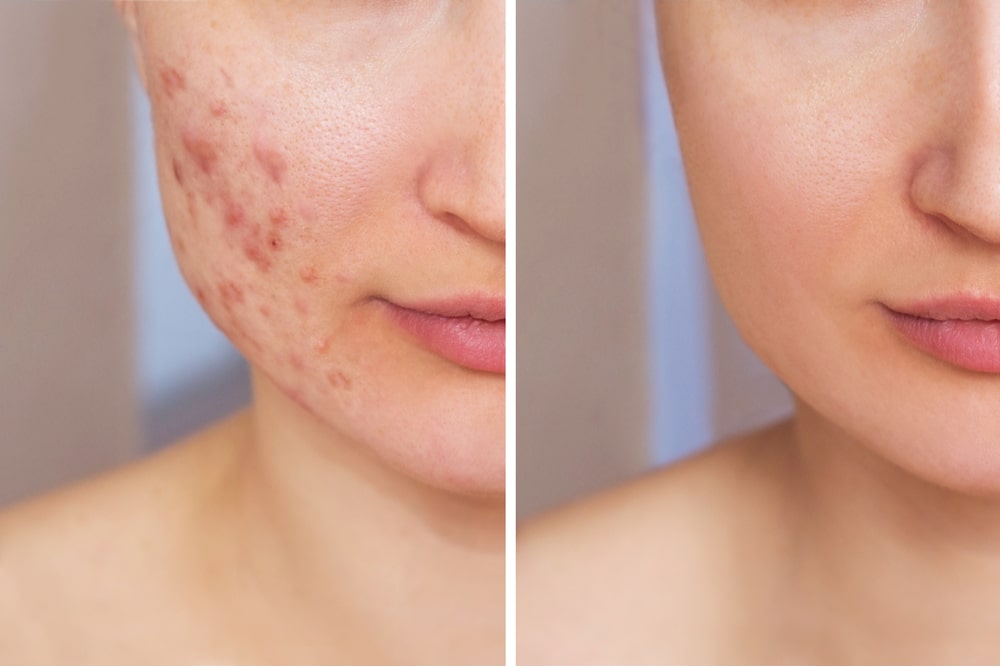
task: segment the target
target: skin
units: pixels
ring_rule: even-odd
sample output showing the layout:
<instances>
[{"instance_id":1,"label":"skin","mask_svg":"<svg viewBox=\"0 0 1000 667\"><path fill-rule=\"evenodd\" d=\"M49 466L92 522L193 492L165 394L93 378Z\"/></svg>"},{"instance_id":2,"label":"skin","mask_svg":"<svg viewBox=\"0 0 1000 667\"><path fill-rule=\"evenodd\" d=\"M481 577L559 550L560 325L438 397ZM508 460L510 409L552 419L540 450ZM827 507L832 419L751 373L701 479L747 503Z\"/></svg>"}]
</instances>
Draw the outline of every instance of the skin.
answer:
<instances>
[{"instance_id":1,"label":"skin","mask_svg":"<svg viewBox=\"0 0 1000 667\"><path fill-rule=\"evenodd\" d=\"M254 401L248 410L136 465L0 513L0 657L18 662L177 662L493 664L503 662L504 438L504 374L469 370L427 349L389 318L387 302L409 306L465 295L503 296L505 279L503 2L433 0L381 3L339 2L119 3L152 107L161 195L175 253L187 282L207 313L248 359L253 371Z\"/></svg>"},{"instance_id":2,"label":"skin","mask_svg":"<svg viewBox=\"0 0 1000 667\"><path fill-rule=\"evenodd\" d=\"M1000 652L1000 626L993 611L1000 588L1000 458L994 450L1000 435L1000 385L992 375L959 369L918 350L893 330L881 307L954 292L1000 297L995 258L1000 237L998 54L1000 50L1000 6L992 2L779 2L742 0L728 3L665 2L656 7L661 53L696 216L717 289L744 338L794 393L795 411L789 422L732 440L678 466L527 525L519 536L519 660L546 663L752 662L757 663L995 663ZM573 553L583 562L551 572ZM615 573L594 582L593 571Z\"/></svg>"}]
</instances>

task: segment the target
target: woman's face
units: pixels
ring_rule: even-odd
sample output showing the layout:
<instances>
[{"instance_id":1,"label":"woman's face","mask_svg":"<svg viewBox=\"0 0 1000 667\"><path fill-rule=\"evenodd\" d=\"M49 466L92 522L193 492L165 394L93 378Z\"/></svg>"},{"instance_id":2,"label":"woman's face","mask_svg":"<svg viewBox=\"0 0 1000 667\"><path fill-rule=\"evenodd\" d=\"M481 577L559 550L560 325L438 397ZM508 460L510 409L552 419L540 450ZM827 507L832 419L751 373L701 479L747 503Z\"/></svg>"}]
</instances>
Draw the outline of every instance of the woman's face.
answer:
<instances>
[{"instance_id":1,"label":"woman's face","mask_svg":"<svg viewBox=\"0 0 1000 667\"><path fill-rule=\"evenodd\" d=\"M152 104L161 195L175 252L186 281L206 311L260 372L339 435L372 450L393 466L431 484L463 492L490 493L504 489L504 293L505 277L503 0L367 0L305 1L254 0L212 3L143 3L135 6L140 64Z\"/></svg>"},{"instance_id":2,"label":"woman's face","mask_svg":"<svg viewBox=\"0 0 1000 667\"><path fill-rule=\"evenodd\" d=\"M692 196L706 251L720 294L747 341L800 398L837 427L887 459L931 481L965 491L1000 492L1000 325L984 321L1000 317L1000 2L734 0L729 2L666 2L657 7L662 56Z\"/></svg>"}]
</instances>

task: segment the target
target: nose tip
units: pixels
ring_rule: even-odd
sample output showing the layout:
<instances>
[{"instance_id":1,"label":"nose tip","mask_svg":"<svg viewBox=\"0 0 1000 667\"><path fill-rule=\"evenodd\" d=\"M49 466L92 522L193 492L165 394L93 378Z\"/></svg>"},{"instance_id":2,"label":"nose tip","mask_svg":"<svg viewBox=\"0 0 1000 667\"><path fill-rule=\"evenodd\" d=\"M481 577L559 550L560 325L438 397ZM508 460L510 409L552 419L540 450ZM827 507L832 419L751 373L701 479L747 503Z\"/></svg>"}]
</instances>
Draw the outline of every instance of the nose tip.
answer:
<instances>
[{"instance_id":1,"label":"nose tip","mask_svg":"<svg viewBox=\"0 0 1000 667\"><path fill-rule=\"evenodd\" d=\"M985 243L1000 245L1000 131L971 130L966 127L965 136L946 148L927 151L918 162L911 186L911 198L916 207L948 228L956 235L974 237Z\"/></svg>"}]
</instances>

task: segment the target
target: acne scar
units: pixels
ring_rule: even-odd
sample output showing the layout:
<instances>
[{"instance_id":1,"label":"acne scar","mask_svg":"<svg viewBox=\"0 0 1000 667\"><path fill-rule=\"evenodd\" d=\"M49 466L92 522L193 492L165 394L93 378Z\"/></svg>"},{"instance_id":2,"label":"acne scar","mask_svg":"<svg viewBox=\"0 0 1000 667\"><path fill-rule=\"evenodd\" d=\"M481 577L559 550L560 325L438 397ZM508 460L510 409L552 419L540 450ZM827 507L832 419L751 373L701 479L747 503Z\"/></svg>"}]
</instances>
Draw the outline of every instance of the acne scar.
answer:
<instances>
[{"instance_id":1,"label":"acne scar","mask_svg":"<svg viewBox=\"0 0 1000 667\"><path fill-rule=\"evenodd\" d=\"M272 224L277 227L283 226L288 222L287 214L283 208L276 207L269 210L269 218Z\"/></svg>"},{"instance_id":2,"label":"acne scar","mask_svg":"<svg viewBox=\"0 0 1000 667\"><path fill-rule=\"evenodd\" d=\"M221 100L216 100L210 104L210 111L213 117L220 118L228 115L228 108L225 102Z\"/></svg>"},{"instance_id":3,"label":"acne scar","mask_svg":"<svg viewBox=\"0 0 1000 667\"><path fill-rule=\"evenodd\" d=\"M331 386L338 388L342 388L346 390L350 390L352 386L352 380L341 371L332 370L326 373L326 377Z\"/></svg>"},{"instance_id":4,"label":"acne scar","mask_svg":"<svg viewBox=\"0 0 1000 667\"><path fill-rule=\"evenodd\" d=\"M232 228L241 227L245 220L245 210L242 205L227 198L225 205L224 217L227 227Z\"/></svg>"},{"instance_id":5,"label":"acne scar","mask_svg":"<svg viewBox=\"0 0 1000 667\"><path fill-rule=\"evenodd\" d=\"M314 345L315 351L320 354L324 354L329 351L330 346L332 341L331 337L326 337Z\"/></svg>"},{"instance_id":6,"label":"acne scar","mask_svg":"<svg viewBox=\"0 0 1000 667\"><path fill-rule=\"evenodd\" d=\"M275 148L259 141L254 144L253 151L257 161L273 182L280 185L283 179L287 166L287 162L283 155Z\"/></svg>"},{"instance_id":7,"label":"acne scar","mask_svg":"<svg viewBox=\"0 0 1000 667\"><path fill-rule=\"evenodd\" d=\"M233 304L242 304L244 301L244 294L243 289L231 281L226 281L219 284L218 290L223 303L227 308L231 308Z\"/></svg>"},{"instance_id":8,"label":"acne scar","mask_svg":"<svg viewBox=\"0 0 1000 667\"><path fill-rule=\"evenodd\" d=\"M173 173L175 180L179 185L183 185L183 176L177 159L173 157L172 162L172 167Z\"/></svg>"},{"instance_id":9,"label":"acne scar","mask_svg":"<svg viewBox=\"0 0 1000 667\"><path fill-rule=\"evenodd\" d=\"M191 156L203 173L210 174L217 160L217 153L213 145L206 139L189 130L182 131L182 140L186 150Z\"/></svg>"},{"instance_id":10,"label":"acne scar","mask_svg":"<svg viewBox=\"0 0 1000 667\"><path fill-rule=\"evenodd\" d=\"M244 245L244 253L246 257L258 267L261 271L266 273L271 267L271 260L263 254L262 250L256 242L252 240L248 240Z\"/></svg>"},{"instance_id":11,"label":"acne scar","mask_svg":"<svg viewBox=\"0 0 1000 667\"><path fill-rule=\"evenodd\" d=\"M183 91L186 87L186 81L184 76L175 68L167 66L160 68L159 73L163 87L168 99L172 99L174 95L177 91Z\"/></svg>"},{"instance_id":12,"label":"acne scar","mask_svg":"<svg viewBox=\"0 0 1000 667\"><path fill-rule=\"evenodd\" d=\"M300 278L304 284L316 284L319 278L317 268L313 266L309 266L300 271Z\"/></svg>"},{"instance_id":13,"label":"acne scar","mask_svg":"<svg viewBox=\"0 0 1000 667\"><path fill-rule=\"evenodd\" d=\"M281 249L282 245L281 237L276 234L272 232L269 236L268 240L268 244L273 251L277 251Z\"/></svg>"}]
</instances>

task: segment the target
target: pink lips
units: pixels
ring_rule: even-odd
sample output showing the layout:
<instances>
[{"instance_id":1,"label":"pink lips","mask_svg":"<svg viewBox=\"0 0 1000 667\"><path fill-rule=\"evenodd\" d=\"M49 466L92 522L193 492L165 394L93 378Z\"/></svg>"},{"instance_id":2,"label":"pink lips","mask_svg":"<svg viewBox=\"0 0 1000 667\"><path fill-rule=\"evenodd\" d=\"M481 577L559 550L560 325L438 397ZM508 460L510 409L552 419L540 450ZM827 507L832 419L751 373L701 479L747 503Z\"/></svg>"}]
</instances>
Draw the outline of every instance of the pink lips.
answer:
<instances>
[{"instance_id":1,"label":"pink lips","mask_svg":"<svg viewBox=\"0 0 1000 667\"><path fill-rule=\"evenodd\" d=\"M897 331L919 349L953 365L969 370L987 373L1000 373L1000 300L959 295L922 301L900 306L886 307L890 319Z\"/></svg>"},{"instance_id":2,"label":"pink lips","mask_svg":"<svg viewBox=\"0 0 1000 667\"><path fill-rule=\"evenodd\" d=\"M391 318L404 330L432 352L456 364L474 370L501 374L505 374L505 302L504 298L468 297L430 303L400 305L386 300Z\"/></svg>"}]
</instances>

